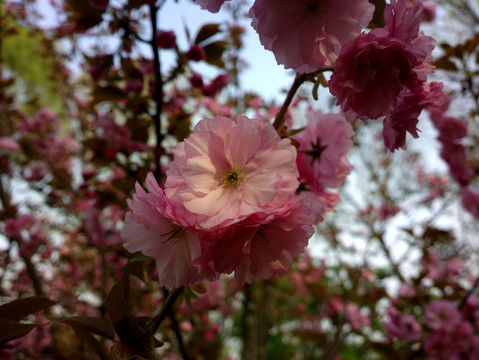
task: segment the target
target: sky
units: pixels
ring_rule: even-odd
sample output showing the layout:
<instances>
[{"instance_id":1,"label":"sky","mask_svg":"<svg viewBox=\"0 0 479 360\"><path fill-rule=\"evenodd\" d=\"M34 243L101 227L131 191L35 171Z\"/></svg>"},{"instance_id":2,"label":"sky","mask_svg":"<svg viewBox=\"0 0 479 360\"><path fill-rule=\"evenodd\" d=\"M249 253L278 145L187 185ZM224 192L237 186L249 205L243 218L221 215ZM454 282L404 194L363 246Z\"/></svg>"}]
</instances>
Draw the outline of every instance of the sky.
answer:
<instances>
[{"instance_id":1,"label":"sky","mask_svg":"<svg viewBox=\"0 0 479 360\"><path fill-rule=\"evenodd\" d=\"M242 54L243 58L248 62L249 66L246 70L242 79L244 89L253 91L259 93L267 100L278 97L280 90L291 86L294 78L294 74L276 63L273 53L264 49L260 42L257 34L251 26L249 21L245 21L244 25L246 32L244 40L245 48ZM180 0L177 2L171 0L167 0L160 13L159 24L160 28L166 30L178 30L176 33L179 44L183 48L187 47L187 41L183 28L185 24L191 33L195 34L204 24L224 21L228 19L228 13L222 8L218 14L213 14L201 8L190 0Z\"/></svg>"}]
</instances>

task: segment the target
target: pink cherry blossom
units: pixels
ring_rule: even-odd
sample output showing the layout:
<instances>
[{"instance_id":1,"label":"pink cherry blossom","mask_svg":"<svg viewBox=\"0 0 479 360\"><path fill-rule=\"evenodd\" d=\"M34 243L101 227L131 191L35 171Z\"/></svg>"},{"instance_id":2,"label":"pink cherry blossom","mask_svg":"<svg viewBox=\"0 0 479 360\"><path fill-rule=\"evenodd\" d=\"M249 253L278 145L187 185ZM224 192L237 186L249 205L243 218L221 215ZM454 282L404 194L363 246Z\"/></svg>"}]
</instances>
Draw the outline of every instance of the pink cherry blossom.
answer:
<instances>
[{"instance_id":1,"label":"pink cherry blossom","mask_svg":"<svg viewBox=\"0 0 479 360\"><path fill-rule=\"evenodd\" d=\"M427 306L425 310L425 322L428 328L432 330L439 331L451 332L458 326L461 321L461 315L456 305L449 301L440 299L434 301Z\"/></svg>"},{"instance_id":2,"label":"pink cherry blossom","mask_svg":"<svg viewBox=\"0 0 479 360\"><path fill-rule=\"evenodd\" d=\"M292 137L299 142L297 161L298 167L300 174L300 179L306 181L312 189L321 190L328 188L334 188L342 185L346 177L353 168L347 157L347 153L353 145L351 138L354 134L353 128L341 114L323 114L312 112L308 114L308 123L305 130Z\"/></svg>"},{"instance_id":3,"label":"pink cherry blossom","mask_svg":"<svg viewBox=\"0 0 479 360\"><path fill-rule=\"evenodd\" d=\"M289 139L281 139L271 124L265 121L250 119L244 116L240 116L237 123L230 118L218 116L214 118L205 118L198 123L189 138L177 145L173 151L174 159L169 165L165 187L165 193L176 209L184 209L188 214L188 218L194 228L211 231L223 230L233 224L242 221L254 213L258 218L262 215L270 215L283 207L296 190L299 184L296 163L296 149L291 144Z\"/></svg>"},{"instance_id":4,"label":"pink cherry blossom","mask_svg":"<svg viewBox=\"0 0 479 360\"><path fill-rule=\"evenodd\" d=\"M1 148L11 151L18 151L20 148L20 146L18 142L12 137L0 137L0 149L3 149Z\"/></svg>"},{"instance_id":5,"label":"pink cherry blossom","mask_svg":"<svg viewBox=\"0 0 479 360\"><path fill-rule=\"evenodd\" d=\"M430 111L431 119L438 131L438 140L442 143L441 156L448 165L452 176L460 186L465 187L470 183L471 171L467 165L467 156L465 148L459 141L467 135L467 123L460 119L446 116L441 110L434 109Z\"/></svg>"},{"instance_id":6,"label":"pink cherry blossom","mask_svg":"<svg viewBox=\"0 0 479 360\"><path fill-rule=\"evenodd\" d=\"M390 320L385 323L389 338L403 340L416 341L420 339L421 330L421 326L413 316L408 314L402 314L397 311L393 306L388 309L388 313Z\"/></svg>"},{"instance_id":7,"label":"pink cherry blossom","mask_svg":"<svg viewBox=\"0 0 479 360\"><path fill-rule=\"evenodd\" d=\"M406 87L402 89L398 96L394 109L387 115L384 121L383 132L384 143L387 149L391 151L401 148L405 148L406 144L406 133L410 133L415 138L419 137L417 126L419 116L425 107L432 111L440 109L446 110L449 105L449 98L443 93L443 86L441 83L433 82L431 83L424 83L412 90Z\"/></svg>"},{"instance_id":8,"label":"pink cherry blossom","mask_svg":"<svg viewBox=\"0 0 479 360\"><path fill-rule=\"evenodd\" d=\"M375 6L364 0L300 0L296 1L282 0L256 0L249 13L252 20L252 26L258 32L261 43L268 50L273 52L278 63L284 65L286 69L293 69L300 73L308 73L313 72L322 67L332 66L336 59L342 46L359 34L362 28L366 27L372 18Z\"/></svg>"},{"instance_id":9,"label":"pink cherry blossom","mask_svg":"<svg viewBox=\"0 0 479 360\"><path fill-rule=\"evenodd\" d=\"M424 342L424 349L426 354L430 356L429 359L440 360L460 360L456 353L455 345L453 339L451 339L449 335L444 333L438 333L434 332L427 335L427 336Z\"/></svg>"},{"instance_id":10,"label":"pink cherry blossom","mask_svg":"<svg viewBox=\"0 0 479 360\"><path fill-rule=\"evenodd\" d=\"M228 0L192 0L196 3L199 4L201 8L209 11L213 13L218 13L221 7L225 1L230 1Z\"/></svg>"},{"instance_id":11,"label":"pink cherry blossom","mask_svg":"<svg viewBox=\"0 0 479 360\"><path fill-rule=\"evenodd\" d=\"M229 273L234 270L236 279L241 283L250 283L257 277L265 279L275 276L284 276L290 267L294 258L304 251L313 232L313 219L309 211L302 203L303 197L294 197L288 204L288 208L270 222L257 226L251 226L258 221L247 220L237 225L235 231L218 239L209 251L211 260L216 271Z\"/></svg>"},{"instance_id":12,"label":"pink cherry blossom","mask_svg":"<svg viewBox=\"0 0 479 360\"><path fill-rule=\"evenodd\" d=\"M467 210L473 215L477 218L479 219L479 191L474 190L469 188L466 188L462 193L462 204L466 210Z\"/></svg>"},{"instance_id":13,"label":"pink cherry blossom","mask_svg":"<svg viewBox=\"0 0 479 360\"><path fill-rule=\"evenodd\" d=\"M146 193L140 185L136 183L136 193L128 203L131 210L126 214L125 225L121 233L125 248L131 252L139 251L145 255L155 257L160 285L168 288L184 286L206 279L215 279L215 273L203 271L192 265L192 260L200 255L201 249L200 236L197 232L190 230L184 220L176 214L175 209L171 207L163 191L158 185L151 172L146 180L150 193Z\"/></svg>"},{"instance_id":14,"label":"pink cherry blossom","mask_svg":"<svg viewBox=\"0 0 479 360\"><path fill-rule=\"evenodd\" d=\"M408 87L414 88L418 82L418 77L413 68L421 64L416 57L405 45L403 41L386 36L376 29L367 34L363 33L354 40L343 47L330 80L330 91L332 95L336 96L343 112L351 119L358 117L363 120L370 119L375 119L388 114L394 109L397 99L403 88Z\"/></svg>"},{"instance_id":15,"label":"pink cherry blossom","mask_svg":"<svg viewBox=\"0 0 479 360\"><path fill-rule=\"evenodd\" d=\"M408 7L405 0L394 0L386 6L384 14L384 28L377 28L368 33L363 33L343 47L336 62L336 66L330 81L330 92L337 97L339 105L348 118L375 119L386 116L383 131L385 145L390 152L405 146L406 133L409 132L414 137L418 137L417 128L418 117L425 106L444 106L444 97L440 86L426 85L426 75L435 69L428 63L432 60L431 53L434 47L434 39L423 34L419 29L422 5L419 1Z\"/></svg>"},{"instance_id":16,"label":"pink cherry blossom","mask_svg":"<svg viewBox=\"0 0 479 360\"><path fill-rule=\"evenodd\" d=\"M158 30L156 34L156 46L157 46L162 49L171 49L175 48L176 44L176 36L174 32L172 31L168 31Z\"/></svg>"}]
</instances>

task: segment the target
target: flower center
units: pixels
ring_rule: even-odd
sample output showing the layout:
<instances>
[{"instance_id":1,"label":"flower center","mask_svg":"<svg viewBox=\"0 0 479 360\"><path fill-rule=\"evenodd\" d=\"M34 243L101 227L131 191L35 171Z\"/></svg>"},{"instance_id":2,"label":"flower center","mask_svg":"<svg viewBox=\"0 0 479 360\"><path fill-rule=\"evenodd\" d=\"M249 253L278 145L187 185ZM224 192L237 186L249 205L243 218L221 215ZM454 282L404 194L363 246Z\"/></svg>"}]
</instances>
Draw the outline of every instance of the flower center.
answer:
<instances>
[{"instance_id":1,"label":"flower center","mask_svg":"<svg viewBox=\"0 0 479 360\"><path fill-rule=\"evenodd\" d=\"M317 0L310 0L305 2L305 14L309 16L320 15L320 2Z\"/></svg>"},{"instance_id":2,"label":"flower center","mask_svg":"<svg viewBox=\"0 0 479 360\"><path fill-rule=\"evenodd\" d=\"M167 233L160 235L163 236L167 236L168 234L168 239L162 242L162 244L168 243L170 240L174 239L175 243L177 243L185 237L185 230L181 227L180 226L175 224L171 224L168 229Z\"/></svg>"},{"instance_id":3,"label":"flower center","mask_svg":"<svg viewBox=\"0 0 479 360\"><path fill-rule=\"evenodd\" d=\"M224 186L229 187L236 187L243 182L244 175L242 171L241 171L236 168L233 168L227 172L223 177L223 182Z\"/></svg>"}]
</instances>

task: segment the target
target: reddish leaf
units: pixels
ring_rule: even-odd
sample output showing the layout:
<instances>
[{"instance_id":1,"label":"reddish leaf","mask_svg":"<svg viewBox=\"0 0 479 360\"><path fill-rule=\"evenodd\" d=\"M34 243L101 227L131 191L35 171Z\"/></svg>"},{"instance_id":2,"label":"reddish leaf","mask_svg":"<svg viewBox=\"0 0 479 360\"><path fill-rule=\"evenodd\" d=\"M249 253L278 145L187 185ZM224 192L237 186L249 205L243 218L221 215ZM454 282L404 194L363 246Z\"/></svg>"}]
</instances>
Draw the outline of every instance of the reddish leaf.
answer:
<instances>
[{"instance_id":1,"label":"reddish leaf","mask_svg":"<svg viewBox=\"0 0 479 360\"><path fill-rule=\"evenodd\" d=\"M103 345L89 332L80 328L73 327L73 329L80 340L81 340L89 346L100 358L100 359L104 360L108 359L108 357L105 349Z\"/></svg>"},{"instance_id":2,"label":"reddish leaf","mask_svg":"<svg viewBox=\"0 0 479 360\"><path fill-rule=\"evenodd\" d=\"M14 321L7 320L3 319L0 319L0 346L10 341L15 339L20 338L26 335L33 329L42 325L40 324L21 324Z\"/></svg>"},{"instance_id":3,"label":"reddish leaf","mask_svg":"<svg viewBox=\"0 0 479 360\"><path fill-rule=\"evenodd\" d=\"M95 88L92 94L93 97L92 102L93 105L104 101L117 101L125 98L125 96L124 92L120 89L116 87L112 86L106 86L104 87L99 87Z\"/></svg>"},{"instance_id":4,"label":"reddish leaf","mask_svg":"<svg viewBox=\"0 0 479 360\"><path fill-rule=\"evenodd\" d=\"M223 52L225 51L228 45L227 42L223 41L215 41L205 46L204 48L206 55L206 59L205 59L209 64L214 65L223 69L225 65L222 59Z\"/></svg>"},{"instance_id":5,"label":"reddish leaf","mask_svg":"<svg viewBox=\"0 0 479 360\"><path fill-rule=\"evenodd\" d=\"M456 71L458 70L457 67L454 62L451 61L447 55L438 59L430 64L440 69L451 71Z\"/></svg>"},{"instance_id":6,"label":"reddish leaf","mask_svg":"<svg viewBox=\"0 0 479 360\"><path fill-rule=\"evenodd\" d=\"M33 296L26 298L18 299L2 305L0 307L0 319L10 320L17 321L31 314L47 309L56 304L57 303L53 301L41 296Z\"/></svg>"},{"instance_id":7,"label":"reddish leaf","mask_svg":"<svg viewBox=\"0 0 479 360\"><path fill-rule=\"evenodd\" d=\"M128 272L125 272L122 277L113 287L107 296L105 304L106 310L109 315L116 333L122 338L127 334L129 326L130 303L129 302L129 277Z\"/></svg>"},{"instance_id":8,"label":"reddish leaf","mask_svg":"<svg viewBox=\"0 0 479 360\"><path fill-rule=\"evenodd\" d=\"M111 325L107 322L99 318L92 317L86 316L75 316L70 318L60 319L57 320L61 322L69 325L75 329L80 329L109 339L114 341L114 331Z\"/></svg>"},{"instance_id":9,"label":"reddish leaf","mask_svg":"<svg viewBox=\"0 0 479 360\"><path fill-rule=\"evenodd\" d=\"M205 24L199 31L197 35L195 40L195 44L197 45L206 40L210 38L220 32L219 25L220 24Z\"/></svg>"},{"instance_id":10,"label":"reddish leaf","mask_svg":"<svg viewBox=\"0 0 479 360\"><path fill-rule=\"evenodd\" d=\"M369 22L368 28L372 29L375 28L380 28L384 26L384 11L386 4L385 0L369 0L369 2L375 5L375 9L374 13L373 18L370 23Z\"/></svg>"}]
</instances>

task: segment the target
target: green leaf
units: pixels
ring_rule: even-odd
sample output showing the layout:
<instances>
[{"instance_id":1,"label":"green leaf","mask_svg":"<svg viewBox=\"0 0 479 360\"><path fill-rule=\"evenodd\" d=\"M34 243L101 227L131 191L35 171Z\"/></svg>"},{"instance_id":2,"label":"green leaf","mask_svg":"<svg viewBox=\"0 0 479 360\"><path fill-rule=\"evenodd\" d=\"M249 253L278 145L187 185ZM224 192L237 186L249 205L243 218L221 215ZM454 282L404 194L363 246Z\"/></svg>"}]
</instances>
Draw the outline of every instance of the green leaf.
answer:
<instances>
[{"instance_id":1,"label":"green leaf","mask_svg":"<svg viewBox=\"0 0 479 360\"><path fill-rule=\"evenodd\" d=\"M43 324L21 324L10 320L0 319L0 346L10 341L15 339L20 338L26 335L32 330L37 327Z\"/></svg>"},{"instance_id":2,"label":"green leaf","mask_svg":"<svg viewBox=\"0 0 479 360\"><path fill-rule=\"evenodd\" d=\"M47 309L56 304L56 302L49 299L45 297L39 296L34 296L26 298L18 299L2 305L0 307L0 319L10 320L17 321L31 314Z\"/></svg>"},{"instance_id":3,"label":"green leaf","mask_svg":"<svg viewBox=\"0 0 479 360\"><path fill-rule=\"evenodd\" d=\"M210 38L220 32L219 25L220 24L205 24L199 31L197 35L195 40L195 44L197 45Z\"/></svg>"}]
</instances>

